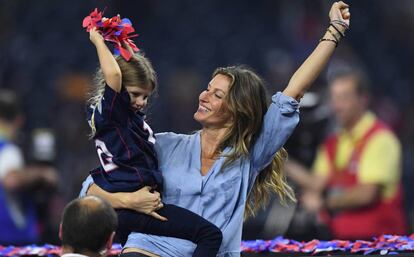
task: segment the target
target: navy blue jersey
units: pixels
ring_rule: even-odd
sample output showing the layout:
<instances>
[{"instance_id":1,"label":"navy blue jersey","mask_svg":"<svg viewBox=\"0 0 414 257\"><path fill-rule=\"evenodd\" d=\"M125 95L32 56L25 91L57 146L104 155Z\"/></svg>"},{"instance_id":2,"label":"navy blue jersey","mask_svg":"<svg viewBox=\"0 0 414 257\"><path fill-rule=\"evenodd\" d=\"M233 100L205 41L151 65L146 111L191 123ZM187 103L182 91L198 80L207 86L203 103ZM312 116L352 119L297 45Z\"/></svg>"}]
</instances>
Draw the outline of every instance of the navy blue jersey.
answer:
<instances>
[{"instance_id":1,"label":"navy blue jersey","mask_svg":"<svg viewBox=\"0 0 414 257\"><path fill-rule=\"evenodd\" d=\"M98 104L87 108L88 121L90 125L95 127L96 131L94 138L97 151L101 164L101 166L90 172L96 184L105 190L111 192L129 192L137 190L144 186L156 187L158 191L162 189L162 176L158 168L158 162L155 150L154 151L155 138L151 129L144 119L145 117L142 112L134 112L130 107L130 100L128 92L123 88L119 94L106 84L103 97Z\"/></svg>"}]
</instances>

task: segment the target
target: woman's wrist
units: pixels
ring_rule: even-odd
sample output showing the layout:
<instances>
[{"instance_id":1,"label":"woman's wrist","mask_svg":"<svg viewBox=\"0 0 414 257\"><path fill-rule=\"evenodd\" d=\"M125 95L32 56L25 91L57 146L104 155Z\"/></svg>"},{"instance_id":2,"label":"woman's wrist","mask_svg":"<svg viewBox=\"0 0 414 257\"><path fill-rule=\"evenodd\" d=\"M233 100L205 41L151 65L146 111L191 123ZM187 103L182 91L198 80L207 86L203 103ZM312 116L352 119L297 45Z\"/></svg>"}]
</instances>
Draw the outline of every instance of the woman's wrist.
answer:
<instances>
[{"instance_id":1,"label":"woman's wrist","mask_svg":"<svg viewBox=\"0 0 414 257\"><path fill-rule=\"evenodd\" d=\"M328 27L328 30L330 30L332 34L341 38L345 37L345 31L344 27L341 27L343 26L337 24L335 25L334 23L330 23Z\"/></svg>"},{"instance_id":2,"label":"woman's wrist","mask_svg":"<svg viewBox=\"0 0 414 257\"><path fill-rule=\"evenodd\" d=\"M324 35L319 41L319 43L323 42L327 42L335 45L336 48L338 44L340 39L339 38L338 36L334 36L334 34L333 33L329 31L329 27L328 29Z\"/></svg>"},{"instance_id":3,"label":"woman's wrist","mask_svg":"<svg viewBox=\"0 0 414 257\"><path fill-rule=\"evenodd\" d=\"M340 20L334 20L330 21L330 26L334 26L337 29L343 34L345 34L345 32L349 29L349 25L345 22Z\"/></svg>"},{"instance_id":4,"label":"woman's wrist","mask_svg":"<svg viewBox=\"0 0 414 257\"><path fill-rule=\"evenodd\" d=\"M342 38L345 37L345 32L348 28L347 24L341 21L337 20L333 20L329 25L324 36L318 41L320 42L324 42L322 41L334 43L336 48Z\"/></svg>"}]
</instances>

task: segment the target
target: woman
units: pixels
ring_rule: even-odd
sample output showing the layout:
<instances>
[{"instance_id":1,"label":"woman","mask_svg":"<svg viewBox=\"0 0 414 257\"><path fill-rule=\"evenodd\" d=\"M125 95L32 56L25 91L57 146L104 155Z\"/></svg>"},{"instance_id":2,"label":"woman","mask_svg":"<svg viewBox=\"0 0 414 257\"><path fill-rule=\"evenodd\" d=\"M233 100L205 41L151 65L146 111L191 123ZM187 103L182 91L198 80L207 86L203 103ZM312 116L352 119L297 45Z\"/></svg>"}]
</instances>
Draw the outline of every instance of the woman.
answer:
<instances>
[{"instance_id":1,"label":"woman","mask_svg":"<svg viewBox=\"0 0 414 257\"><path fill-rule=\"evenodd\" d=\"M283 93L275 94L269 107L266 102L265 90L262 80L253 72L243 67L220 68L215 71L207 89L199 95L199 108L193 117L203 126L200 131L191 135L182 135L171 133L158 134L156 146L159 162L165 181L163 193L163 202L184 207L202 216L220 228L223 233L223 241L218 256L240 256L240 247L243 219L244 215L252 214L258 207L266 202L266 196L272 192L276 192L283 198L293 198L291 189L284 181L281 171L281 166L286 155L282 147L299 121L298 101L325 66L348 26L350 17L348 6L341 1L333 4L329 14L331 23L326 33L315 50L295 73ZM190 256L195 246L190 242L174 238L157 237L132 232L125 246L124 254L138 256ZM85 182L81 195L96 194L110 201L115 208L127 208L153 215L154 211L162 206L157 195L151 195L146 191L131 193L108 193L93 184L89 177Z\"/></svg>"}]
</instances>

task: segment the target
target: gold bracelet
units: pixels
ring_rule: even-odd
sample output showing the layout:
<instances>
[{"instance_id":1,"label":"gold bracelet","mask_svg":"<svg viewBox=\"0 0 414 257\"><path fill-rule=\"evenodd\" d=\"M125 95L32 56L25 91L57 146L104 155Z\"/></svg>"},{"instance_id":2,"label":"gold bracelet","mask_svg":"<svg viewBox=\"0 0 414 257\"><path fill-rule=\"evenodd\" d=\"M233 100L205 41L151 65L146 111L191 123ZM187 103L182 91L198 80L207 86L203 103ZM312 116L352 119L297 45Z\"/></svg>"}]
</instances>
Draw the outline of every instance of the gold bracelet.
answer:
<instances>
[{"instance_id":1,"label":"gold bracelet","mask_svg":"<svg viewBox=\"0 0 414 257\"><path fill-rule=\"evenodd\" d=\"M349 29L349 25L343 21L339 20L333 20L329 23L334 24L338 24L344 27L346 30Z\"/></svg>"},{"instance_id":2,"label":"gold bracelet","mask_svg":"<svg viewBox=\"0 0 414 257\"><path fill-rule=\"evenodd\" d=\"M331 26L335 29L333 30L337 30L335 31L341 35L341 37L345 37L345 34L338 29L334 24L335 23L330 23L330 27Z\"/></svg>"},{"instance_id":3,"label":"gold bracelet","mask_svg":"<svg viewBox=\"0 0 414 257\"><path fill-rule=\"evenodd\" d=\"M323 41L327 41L335 43L335 47L337 47L338 43L336 40L325 38L321 38L319 41L319 43Z\"/></svg>"},{"instance_id":4,"label":"gold bracelet","mask_svg":"<svg viewBox=\"0 0 414 257\"><path fill-rule=\"evenodd\" d=\"M330 33L332 37L334 37L337 42L339 42L341 37L339 34L333 32L333 30L332 32L328 26L327 32L329 32Z\"/></svg>"}]
</instances>

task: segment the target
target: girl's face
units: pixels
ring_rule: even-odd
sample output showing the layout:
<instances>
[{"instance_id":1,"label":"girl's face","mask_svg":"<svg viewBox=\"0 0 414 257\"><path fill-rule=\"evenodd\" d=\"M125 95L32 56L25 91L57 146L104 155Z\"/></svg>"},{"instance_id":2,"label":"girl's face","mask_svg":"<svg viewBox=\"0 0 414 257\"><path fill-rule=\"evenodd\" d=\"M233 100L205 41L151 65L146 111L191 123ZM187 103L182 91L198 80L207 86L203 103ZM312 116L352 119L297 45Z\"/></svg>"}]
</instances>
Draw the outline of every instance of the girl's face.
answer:
<instances>
[{"instance_id":1,"label":"girl's face","mask_svg":"<svg viewBox=\"0 0 414 257\"><path fill-rule=\"evenodd\" d=\"M125 86L130 98L130 106L131 108L134 112L141 111L145 108L148 102L148 98L152 93L153 89L149 86L140 86L134 85L136 86Z\"/></svg>"},{"instance_id":2,"label":"girl's face","mask_svg":"<svg viewBox=\"0 0 414 257\"><path fill-rule=\"evenodd\" d=\"M219 127L217 128L225 127L230 120L230 114L227 108L225 100L229 90L231 79L227 76L219 74L212 79L208 85L207 89L202 92L199 97L199 107L194 115L194 119L199 122L205 127Z\"/></svg>"}]
</instances>

